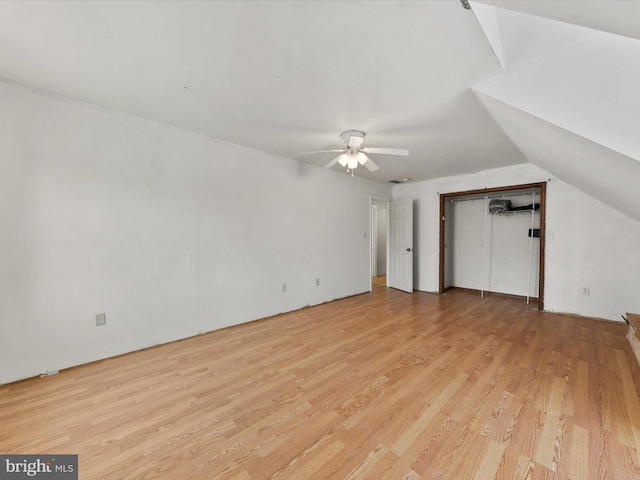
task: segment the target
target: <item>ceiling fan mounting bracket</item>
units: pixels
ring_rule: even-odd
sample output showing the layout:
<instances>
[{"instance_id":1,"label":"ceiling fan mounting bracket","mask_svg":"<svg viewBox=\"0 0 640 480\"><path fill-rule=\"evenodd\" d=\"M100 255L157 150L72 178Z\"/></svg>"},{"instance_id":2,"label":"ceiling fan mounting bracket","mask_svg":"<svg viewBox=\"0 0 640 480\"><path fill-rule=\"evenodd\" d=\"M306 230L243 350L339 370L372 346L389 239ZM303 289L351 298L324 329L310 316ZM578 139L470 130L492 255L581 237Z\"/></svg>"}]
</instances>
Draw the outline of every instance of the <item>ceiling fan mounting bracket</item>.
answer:
<instances>
[{"instance_id":1,"label":"ceiling fan mounting bracket","mask_svg":"<svg viewBox=\"0 0 640 480\"><path fill-rule=\"evenodd\" d=\"M340 139L345 146L354 146L359 147L363 142L365 137L365 133L361 131L355 130L349 130L344 132L340 135ZM355 137L355 141L351 140L352 137Z\"/></svg>"}]
</instances>

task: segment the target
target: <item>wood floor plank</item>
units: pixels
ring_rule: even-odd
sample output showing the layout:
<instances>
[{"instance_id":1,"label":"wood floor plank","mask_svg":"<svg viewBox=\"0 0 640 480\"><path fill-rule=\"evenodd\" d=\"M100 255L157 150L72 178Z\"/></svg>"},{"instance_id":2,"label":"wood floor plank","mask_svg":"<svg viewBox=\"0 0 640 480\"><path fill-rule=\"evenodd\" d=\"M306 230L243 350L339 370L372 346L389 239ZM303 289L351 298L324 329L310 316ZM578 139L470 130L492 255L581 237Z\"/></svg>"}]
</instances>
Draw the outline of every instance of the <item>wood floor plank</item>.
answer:
<instances>
[{"instance_id":1,"label":"wood floor plank","mask_svg":"<svg viewBox=\"0 0 640 480\"><path fill-rule=\"evenodd\" d=\"M640 401L633 382L628 360L623 350L617 350L616 353L621 380L618 384L622 391L622 412L618 412L617 418L619 426L618 431L623 430L629 432L628 442L624 443L631 448L635 448L637 457L637 462L640 463Z\"/></svg>"},{"instance_id":2,"label":"wood floor plank","mask_svg":"<svg viewBox=\"0 0 640 480\"><path fill-rule=\"evenodd\" d=\"M229 328L60 372L57 376L31 379L0 387L0 453L78 453L81 479L324 479L524 479L553 478L557 480L640 478L640 370L626 339L625 325L535 311L519 299L496 296L481 297L455 288L443 296L419 292L412 295L384 287L384 280L375 279L373 292Z\"/></svg>"},{"instance_id":3,"label":"wood floor plank","mask_svg":"<svg viewBox=\"0 0 640 480\"><path fill-rule=\"evenodd\" d=\"M578 425L572 425L572 444L570 462L570 469L569 480L578 480L584 478L588 478L588 467L589 451L588 430Z\"/></svg>"},{"instance_id":4,"label":"wood floor plank","mask_svg":"<svg viewBox=\"0 0 640 480\"><path fill-rule=\"evenodd\" d=\"M515 451L507 449L504 454L501 461L495 478L498 479L515 479L530 480L532 477L535 464L532 459Z\"/></svg>"},{"instance_id":5,"label":"wood floor plank","mask_svg":"<svg viewBox=\"0 0 640 480\"><path fill-rule=\"evenodd\" d=\"M445 388L436 398L404 432L394 443L391 448L396 454L400 455L406 451L409 445L413 443L417 437L435 417L436 415L449 400L455 394L461 395L460 388L468 376L466 373L459 373L451 382L447 384Z\"/></svg>"},{"instance_id":6,"label":"wood floor plank","mask_svg":"<svg viewBox=\"0 0 640 480\"><path fill-rule=\"evenodd\" d=\"M351 480L357 480L367 478L369 473L374 467L375 463L381 458L389 452L383 444L378 444L374 449L369 452L365 459L359 462L356 467L351 470L347 475L339 475L337 471L335 475L331 475L335 478L343 478Z\"/></svg>"},{"instance_id":7,"label":"wood floor plank","mask_svg":"<svg viewBox=\"0 0 640 480\"><path fill-rule=\"evenodd\" d=\"M473 480L491 480L495 478L498 469L502 461L507 446L505 443L493 441L489 441L486 453L483 457L480 465L473 476Z\"/></svg>"},{"instance_id":8,"label":"wood floor plank","mask_svg":"<svg viewBox=\"0 0 640 480\"><path fill-rule=\"evenodd\" d=\"M545 419L541 434L541 438L534 458L536 462L556 472L556 454L558 449L559 437L558 433L562 412L562 407L564 384L564 380L554 376L545 414Z\"/></svg>"}]
</instances>

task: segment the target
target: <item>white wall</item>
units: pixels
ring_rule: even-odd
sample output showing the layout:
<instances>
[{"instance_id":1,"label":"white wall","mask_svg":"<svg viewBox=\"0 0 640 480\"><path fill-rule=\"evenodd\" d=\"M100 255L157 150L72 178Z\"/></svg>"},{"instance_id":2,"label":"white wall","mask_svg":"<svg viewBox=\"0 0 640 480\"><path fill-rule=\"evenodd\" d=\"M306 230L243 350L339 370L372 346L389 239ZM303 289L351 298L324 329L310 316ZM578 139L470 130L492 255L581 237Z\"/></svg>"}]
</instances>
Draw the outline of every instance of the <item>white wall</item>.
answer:
<instances>
[{"instance_id":1,"label":"white wall","mask_svg":"<svg viewBox=\"0 0 640 480\"><path fill-rule=\"evenodd\" d=\"M547 187L547 208L546 225L548 236L546 240L545 271L545 310L621 321L620 315L628 311L640 311L640 241L640 224L588 195L557 179L531 164L485 171L470 175L451 177L394 186L393 191L394 198L406 195L413 197L418 219L417 224L415 254L415 267L418 272L416 289L432 292L438 291L439 239L439 193L444 193L538 182L550 180ZM581 286L590 286L590 295L582 295Z\"/></svg>"},{"instance_id":2,"label":"white wall","mask_svg":"<svg viewBox=\"0 0 640 480\"><path fill-rule=\"evenodd\" d=\"M389 186L290 160L10 84L0 84L0 380L4 383L287 311L369 290L369 236L369 195L391 197ZM96 328L93 315L106 311L108 325ZM281 284L287 282L287 293L281 292Z\"/></svg>"}]
</instances>

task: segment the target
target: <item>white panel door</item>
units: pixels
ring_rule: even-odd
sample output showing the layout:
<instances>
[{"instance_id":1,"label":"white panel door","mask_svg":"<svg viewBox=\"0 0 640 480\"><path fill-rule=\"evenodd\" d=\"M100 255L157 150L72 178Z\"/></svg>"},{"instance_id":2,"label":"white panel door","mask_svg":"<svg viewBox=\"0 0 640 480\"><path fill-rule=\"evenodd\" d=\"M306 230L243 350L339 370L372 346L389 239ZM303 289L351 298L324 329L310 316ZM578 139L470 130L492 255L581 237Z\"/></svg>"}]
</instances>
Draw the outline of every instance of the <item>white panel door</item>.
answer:
<instances>
[{"instance_id":1,"label":"white panel door","mask_svg":"<svg viewBox=\"0 0 640 480\"><path fill-rule=\"evenodd\" d=\"M390 217L389 215L390 225L389 231L390 237L389 250L390 254L389 263L389 271L387 272L388 286L411 293L413 292L413 199L404 197L389 203Z\"/></svg>"}]
</instances>

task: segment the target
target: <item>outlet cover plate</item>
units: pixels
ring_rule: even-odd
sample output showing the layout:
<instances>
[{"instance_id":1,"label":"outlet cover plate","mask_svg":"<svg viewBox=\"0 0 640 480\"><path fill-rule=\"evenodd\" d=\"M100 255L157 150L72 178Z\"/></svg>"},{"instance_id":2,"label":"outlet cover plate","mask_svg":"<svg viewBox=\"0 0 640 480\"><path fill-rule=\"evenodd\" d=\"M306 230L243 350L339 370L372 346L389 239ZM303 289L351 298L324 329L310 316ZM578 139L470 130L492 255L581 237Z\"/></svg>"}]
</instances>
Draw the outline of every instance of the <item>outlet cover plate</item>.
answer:
<instances>
[{"instance_id":1,"label":"outlet cover plate","mask_svg":"<svg viewBox=\"0 0 640 480\"><path fill-rule=\"evenodd\" d=\"M95 317L96 326L102 326L106 325L106 313L99 313L101 314L96 314Z\"/></svg>"}]
</instances>

